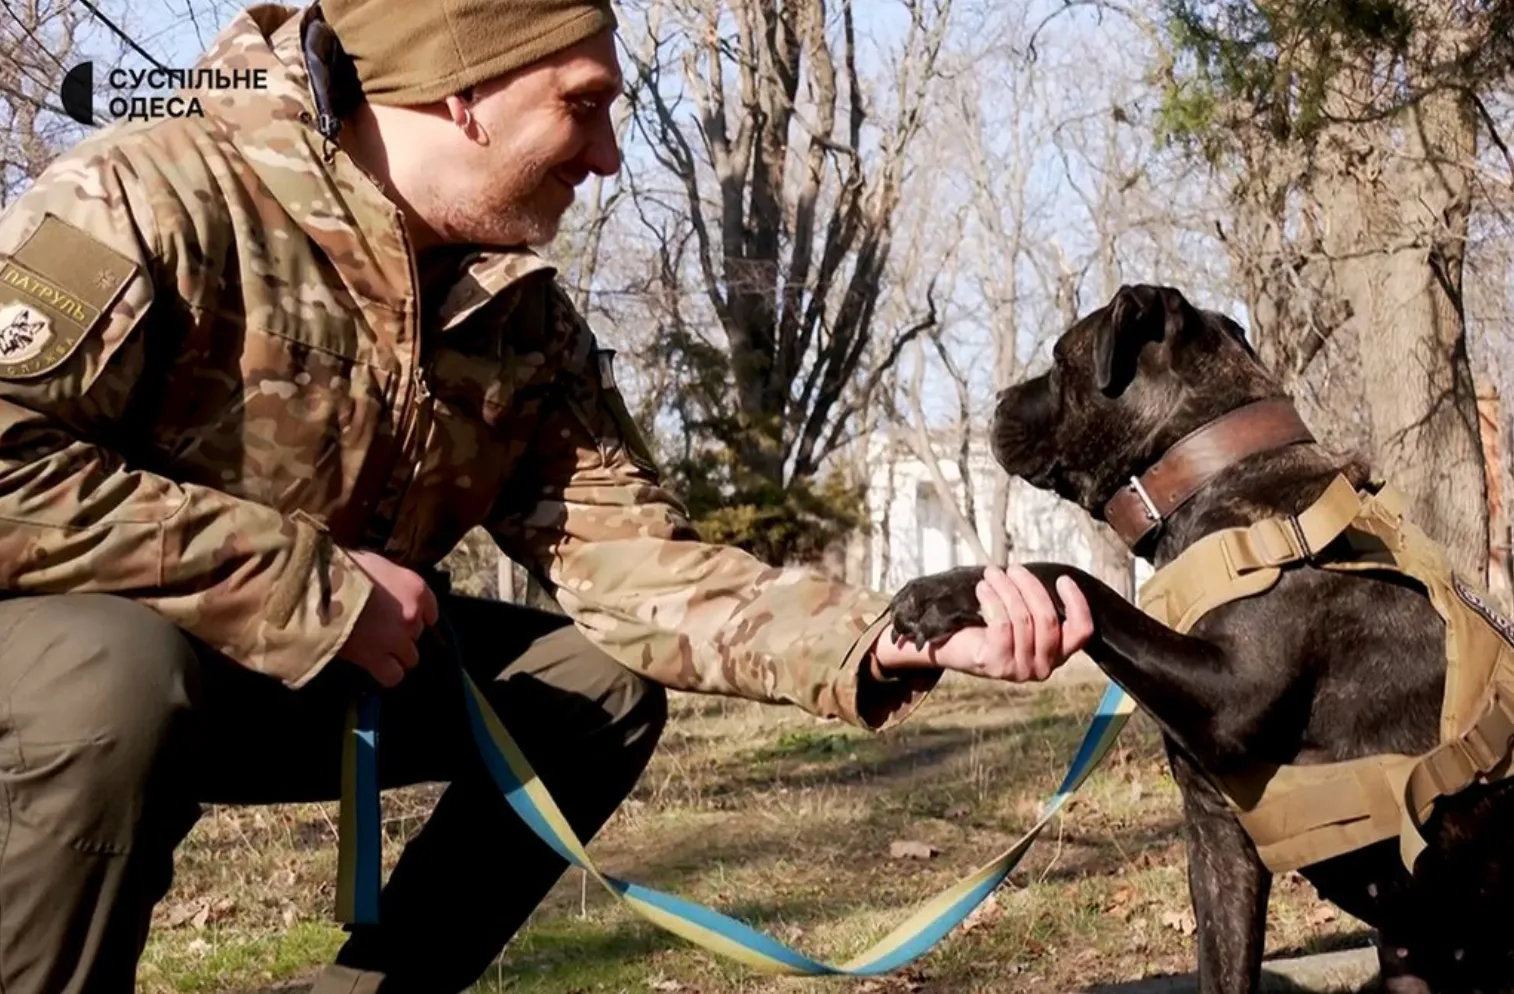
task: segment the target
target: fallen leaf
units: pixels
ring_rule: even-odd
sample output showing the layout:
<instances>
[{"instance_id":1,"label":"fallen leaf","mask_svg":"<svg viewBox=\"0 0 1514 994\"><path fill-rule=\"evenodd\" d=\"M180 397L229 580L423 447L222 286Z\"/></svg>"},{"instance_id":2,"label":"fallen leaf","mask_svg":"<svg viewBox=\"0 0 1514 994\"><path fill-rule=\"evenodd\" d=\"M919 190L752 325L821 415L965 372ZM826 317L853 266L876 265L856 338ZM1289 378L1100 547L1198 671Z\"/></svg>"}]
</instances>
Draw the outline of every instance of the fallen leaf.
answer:
<instances>
[{"instance_id":1,"label":"fallen leaf","mask_svg":"<svg viewBox=\"0 0 1514 994\"><path fill-rule=\"evenodd\" d=\"M1196 930L1196 922L1192 908L1187 908L1180 911L1175 910L1164 912L1161 917L1162 925L1178 931L1185 936L1191 936Z\"/></svg>"},{"instance_id":2,"label":"fallen leaf","mask_svg":"<svg viewBox=\"0 0 1514 994\"><path fill-rule=\"evenodd\" d=\"M1310 924L1318 926L1338 920L1339 916L1338 909L1330 905L1321 905L1312 912L1309 917Z\"/></svg>"},{"instance_id":3,"label":"fallen leaf","mask_svg":"<svg viewBox=\"0 0 1514 994\"><path fill-rule=\"evenodd\" d=\"M1124 885L1116 889L1105 908L1105 913L1121 920L1128 920L1134 909L1134 887Z\"/></svg>"},{"instance_id":4,"label":"fallen leaf","mask_svg":"<svg viewBox=\"0 0 1514 994\"><path fill-rule=\"evenodd\" d=\"M684 986L680 981L669 979L660 979L649 981L648 985L651 990L662 992L676 992L684 990Z\"/></svg>"},{"instance_id":5,"label":"fallen leaf","mask_svg":"<svg viewBox=\"0 0 1514 994\"><path fill-rule=\"evenodd\" d=\"M165 927L170 928L179 928L193 918L198 908L197 904L189 903L180 903L171 907L165 919Z\"/></svg>"},{"instance_id":6,"label":"fallen leaf","mask_svg":"<svg viewBox=\"0 0 1514 994\"><path fill-rule=\"evenodd\" d=\"M948 819L959 819L965 817L971 813L971 807L966 804L957 804L946 809L944 816Z\"/></svg>"},{"instance_id":7,"label":"fallen leaf","mask_svg":"<svg viewBox=\"0 0 1514 994\"><path fill-rule=\"evenodd\" d=\"M209 952L212 948L209 942L201 938L196 938L186 945L186 951L194 955L200 956Z\"/></svg>"},{"instance_id":8,"label":"fallen leaf","mask_svg":"<svg viewBox=\"0 0 1514 994\"><path fill-rule=\"evenodd\" d=\"M930 859L941 851L934 847L917 841L896 840L890 844L890 857L897 859L905 858L924 859Z\"/></svg>"},{"instance_id":9,"label":"fallen leaf","mask_svg":"<svg viewBox=\"0 0 1514 994\"><path fill-rule=\"evenodd\" d=\"M1142 800L1144 793L1143 784L1138 780L1132 782L1130 792L1130 804L1136 804Z\"/></svg>"},{"instance_id":10,"label":"fallen leaf","mask_svg":"<svg viewBox=\"0 0 1514 994\"><path fill-rule=\"evenodd\" d=\"M206 902L191 919L191 926L196 930L203 930L208 922L211 911L211 906Z\"/></svg>"}]
</instances>

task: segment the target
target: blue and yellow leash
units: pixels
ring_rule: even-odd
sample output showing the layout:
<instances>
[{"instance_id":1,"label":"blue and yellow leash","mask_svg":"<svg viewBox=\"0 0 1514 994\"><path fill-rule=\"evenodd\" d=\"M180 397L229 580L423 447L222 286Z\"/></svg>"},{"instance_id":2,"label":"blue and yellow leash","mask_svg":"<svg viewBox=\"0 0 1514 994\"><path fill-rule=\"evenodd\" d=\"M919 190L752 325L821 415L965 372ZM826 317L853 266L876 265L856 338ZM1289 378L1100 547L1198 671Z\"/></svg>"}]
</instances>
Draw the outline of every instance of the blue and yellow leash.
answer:
<instances>
[{"instance_id":1,"label":"blue and yellow leash","mask_svg":"<svg viewBox=\"0 0 1514 994\"><path fill-rule=\"evenodd\" d=\"M374 924L378 918L378 898L381 887L381 797L377 769L379 693L368 689L349 702L345 721L339 830L340 834L337 900L337 917L347 924Z\"/></svg>"},{"instance_id":2,"label":"blue and yellow leash","mask_svg":"<svg viewBox=\"0 0 1514 994\"><path fill-rule=\"evenodd\" d=\"M1006 851L933 898L871 948L840 965L816 961L730 917L684 899L601 873L469 673L457 658L472 736L490 773L510 806L541 840L571 864L577 866L638 915L700 947L738 961L763 973L804 976L833 975L872 976L895 971L927 952L973 911L1015 868L1043 830L1102 760L1135 709L1135 702L1111 681L1058 791L1045 806L1038 822ZM377 693L369 692L356 699L349 710L344 745L338 897L338 917L348 925L377 922L381 870L377 741ZM458 644L444 615L442 621L456 656Z\"/></svg>"}]
</instances>

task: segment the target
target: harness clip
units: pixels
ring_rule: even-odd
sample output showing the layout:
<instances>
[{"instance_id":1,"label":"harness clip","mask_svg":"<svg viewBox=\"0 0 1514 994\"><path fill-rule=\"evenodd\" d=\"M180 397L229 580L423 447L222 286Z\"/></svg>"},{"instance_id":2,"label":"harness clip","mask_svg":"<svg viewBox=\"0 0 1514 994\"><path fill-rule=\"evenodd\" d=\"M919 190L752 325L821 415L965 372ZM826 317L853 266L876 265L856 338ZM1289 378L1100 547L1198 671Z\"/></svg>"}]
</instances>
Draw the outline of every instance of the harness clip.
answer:
<instances>
[{"instance_id":1,"label":"harness clip","mask_svg":"<svg viewBox=\"0 0 1514 994\"><path fill-rule=\"evenodd\" d=\"M1309 560L1314 558L1315 552L1310 546L1307 536L1297 516L1290 514L1285 518L1295 539L1299 553L1302 559Z\"/></svg>"}]
</instances>

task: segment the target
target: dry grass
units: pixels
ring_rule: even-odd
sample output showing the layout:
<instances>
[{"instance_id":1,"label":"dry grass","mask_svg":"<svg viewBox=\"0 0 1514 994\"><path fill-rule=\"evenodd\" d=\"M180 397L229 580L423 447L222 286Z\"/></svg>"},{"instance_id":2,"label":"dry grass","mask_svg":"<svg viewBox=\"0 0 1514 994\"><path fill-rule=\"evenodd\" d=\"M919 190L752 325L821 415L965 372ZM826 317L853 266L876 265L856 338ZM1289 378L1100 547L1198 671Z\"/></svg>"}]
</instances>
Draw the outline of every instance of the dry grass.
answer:
<instances>
[{"instance_id":1,"label":"dry grass","mask_svg":"<svg viewBox=\"0 0 1514 994\"><path fill-rule=\"evenodd\" d=\"M590 848L605 871L710 904L821 958L845 959L880 937L919 902L1015 841L1060 778L1099 694L1099 686L1070 683L1031 690L949 680L916 717L884 737L819 723L798 712L712 698L677 696L661 748L636 792ZM895 977L872 980L796 980L759 977L655 930L571 870L476 990L482 992L676 992L715 994L827 991L1056 991L1190 970L1194 952L1176 795L1152 724L1138 715L1111 757L988 905L937 949ZM181 850L176 888L160 909L139 985L144 992L253 992L309 975L340 944L341 932L330 923L335 865L335 806L212 810ZM1363 934L1361 925L1318 901L1309 885L1291 874L1275 887L1268 944L1271 954L1332 948ZM428 813L435 790L415 789L385 797L389 861ZM920 841L940 851L931 859L890 859L890 843Z\"/></svg>"}]
</instances>

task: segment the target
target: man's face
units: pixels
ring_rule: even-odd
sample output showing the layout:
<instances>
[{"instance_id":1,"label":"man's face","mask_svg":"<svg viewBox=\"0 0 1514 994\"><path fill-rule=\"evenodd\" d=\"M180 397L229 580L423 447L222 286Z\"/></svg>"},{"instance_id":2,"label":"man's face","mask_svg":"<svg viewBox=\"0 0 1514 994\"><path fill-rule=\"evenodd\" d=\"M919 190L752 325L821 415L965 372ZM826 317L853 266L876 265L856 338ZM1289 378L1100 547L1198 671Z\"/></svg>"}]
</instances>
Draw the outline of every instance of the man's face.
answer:
<instances>
[{"instance_id":1,"label":"man's face","mask_svg":"<svg viewBox=\"0 0 1514 994\"><path fill-rule=\"evenodd\" d=\"M544 244L555 238L561 218L574 199L574 189L592 174L611 175L619 170L620 156L610 114L612 102L621 92L622 80L611 32L607 31L543 61L476 88L471 102L472 126L449 128L446 143L433 150L429 220L444 242L503 246Z\"/></svg>"}]
</instances>

